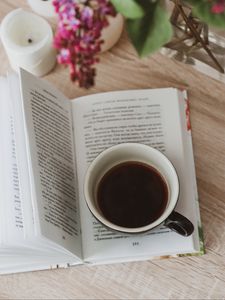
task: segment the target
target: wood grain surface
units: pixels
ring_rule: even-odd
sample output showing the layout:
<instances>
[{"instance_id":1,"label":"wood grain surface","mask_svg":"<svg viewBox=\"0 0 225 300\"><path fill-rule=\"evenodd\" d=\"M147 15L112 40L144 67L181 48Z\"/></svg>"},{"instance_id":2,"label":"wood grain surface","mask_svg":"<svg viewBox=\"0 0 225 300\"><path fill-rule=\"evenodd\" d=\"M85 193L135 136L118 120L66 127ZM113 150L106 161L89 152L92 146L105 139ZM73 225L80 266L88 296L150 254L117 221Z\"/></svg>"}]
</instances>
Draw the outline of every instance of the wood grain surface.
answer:
<instances>
[{"instance_id":1,"label":"wood grain surface","mask_svg":"<svg viewBox=\"0 0 225 300\"><path fill-rule=\"evenodd\" d=\"M143 88L168 87L184 87L188 89L189 96L191 103L191 121L198 188L200 199L200 208L206 248L206 255L199 257L190 257L98 266L80 266L67 269L61 269L0 276L0 298L5 299L123 299L225 299L225 293L225 85L195 71L192 67L181 64L159 54L140 60L133 49L124 32L118 44L108 52L101 55L97 70L98 74L95 87L87 91L77 87L70 82L68 70L59 65L45 78L54 84L69 98L74 98L81 95L107 91ZM29 9L25 0L0 0L0 20L9 12L16 7L23 7ZM5 74L10 68L2 45L0 45L0 75Z\"/></svg>"}]
</instances>

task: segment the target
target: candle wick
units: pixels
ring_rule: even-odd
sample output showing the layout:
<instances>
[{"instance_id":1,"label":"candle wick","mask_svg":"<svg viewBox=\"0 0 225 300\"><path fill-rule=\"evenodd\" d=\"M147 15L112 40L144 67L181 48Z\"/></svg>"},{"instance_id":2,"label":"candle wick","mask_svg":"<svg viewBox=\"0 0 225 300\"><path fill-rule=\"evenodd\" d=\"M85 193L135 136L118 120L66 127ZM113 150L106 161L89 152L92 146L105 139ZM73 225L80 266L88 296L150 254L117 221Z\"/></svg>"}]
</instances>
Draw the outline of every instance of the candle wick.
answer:
<instances>
[{"instance_id":1,"label":"candle wick","mask_svg":"<svg viewBox=\"0 0 225 300\"><path fill-rule=\"evenodd\" d=\"M32 43L33 41L30 37L28 40L28 43Z\"/></svg>"}]
</instances>

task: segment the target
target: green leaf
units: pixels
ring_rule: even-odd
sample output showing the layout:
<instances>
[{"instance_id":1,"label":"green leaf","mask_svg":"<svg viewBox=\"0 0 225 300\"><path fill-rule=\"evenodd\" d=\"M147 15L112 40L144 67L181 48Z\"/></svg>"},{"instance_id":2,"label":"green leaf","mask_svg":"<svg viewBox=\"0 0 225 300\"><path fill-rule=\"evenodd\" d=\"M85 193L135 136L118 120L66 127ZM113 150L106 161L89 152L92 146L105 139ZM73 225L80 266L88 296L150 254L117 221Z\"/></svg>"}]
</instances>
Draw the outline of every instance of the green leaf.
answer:
<instances>
[{"instance_id":1,"label":"green leaf","mask_svg":"<svg viewBox=\"0 0 225 300\"><path fill-rule=\"evenodd\" d=\"M194 5L193 8L193 14L200 18L203 21L209 25L225 28L225 13L216 14L211 11L212 4L205 2L201 2L199 3Z\"/></svg>"},{"instance_id":2,"label":"green leaf","mask_svg":"<svg viewBox=\"0 0 225 300\"><path fill-rule=\"evenodd\" d=\"M110 0L117 12L121 13L125 18L130 19L135 19L140 18L144 16L145 12L142 7L137 1L133 0Z\"/></svg>"},{"instance_id":3,"label":"green leaf","mask_svg":"<svg viewBox=\"0 0 225 300\"><path fill-rule=\"evenodd\" d=\"M161 6L159 1L155 2L155 3L145 0L145 2L142 2L146 12L144 17L140 19L131 20L127 20L126 25L127 23L127 30L130 38L140 57L146 56L156 51L162 46L168 42L169 42L172 36L172 28L170 23L169 18L165 10Z\"/></svg>"}]
</instances>

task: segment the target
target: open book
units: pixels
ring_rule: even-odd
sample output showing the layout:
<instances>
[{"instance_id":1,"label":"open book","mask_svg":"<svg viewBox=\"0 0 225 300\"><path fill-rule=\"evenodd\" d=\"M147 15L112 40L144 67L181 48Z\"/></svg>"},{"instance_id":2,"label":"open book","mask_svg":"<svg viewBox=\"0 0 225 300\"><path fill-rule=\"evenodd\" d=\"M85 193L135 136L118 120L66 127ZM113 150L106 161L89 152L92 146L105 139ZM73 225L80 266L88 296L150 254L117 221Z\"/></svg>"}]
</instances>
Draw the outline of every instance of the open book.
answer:
<instances>
[{"instance_id":1,"label":"open book","mask_svg":"<svg viewBox=\"0 0 225 300\"><path fill-rule=\"evenodd\" d=\"M202 240L198 201L189 118L189 108L186 93L173 88L124 91L102 93L70 100L45 81L36 78L22 69L19 77L14 74L0 78L0 136L1 142L0 157L0 273L7 273L67 266L85 263L93 264L148 259L155 257L200 254L204 252ZM145 234L129 235L108 230L92 216L86 205L83 193L83 185L85 173L90 162L103 150L112 145L124 142L138 142L153 146L163 152L173 163L178 173L181 187L180 197L176 210L190 219L196 228L190 237L182 237L161 225Z\"/></svg>"}]
</instances>

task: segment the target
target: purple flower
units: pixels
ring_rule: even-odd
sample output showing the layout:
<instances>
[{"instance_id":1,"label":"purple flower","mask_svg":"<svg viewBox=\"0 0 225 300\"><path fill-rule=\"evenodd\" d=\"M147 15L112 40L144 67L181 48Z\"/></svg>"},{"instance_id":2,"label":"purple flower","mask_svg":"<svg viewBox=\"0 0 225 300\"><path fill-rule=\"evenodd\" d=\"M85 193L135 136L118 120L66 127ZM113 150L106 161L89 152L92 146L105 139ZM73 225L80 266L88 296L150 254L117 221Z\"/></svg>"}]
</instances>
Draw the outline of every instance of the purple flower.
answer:
<instances>
[{"instance_id":1,"label":"purple flower","mask_svg":"<svg viewBox=\"0 0 225 300\"><path fill-rule=\"evenodd\" d=\"M71 80L78 83L81 87L89 88L94 85L94 79L96 72L94 64L98 62L97 54L100 52L103 41L101 39L101 33L104 27L108 25L107 17L117 15L109 0L54 0L53 2L55 10L58 15L58 24L54 39L54 45L57 50L58 48L58 63L70 66L69 67Z\"/></svg>"}]
</instances>

